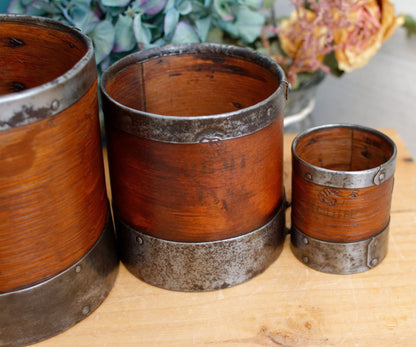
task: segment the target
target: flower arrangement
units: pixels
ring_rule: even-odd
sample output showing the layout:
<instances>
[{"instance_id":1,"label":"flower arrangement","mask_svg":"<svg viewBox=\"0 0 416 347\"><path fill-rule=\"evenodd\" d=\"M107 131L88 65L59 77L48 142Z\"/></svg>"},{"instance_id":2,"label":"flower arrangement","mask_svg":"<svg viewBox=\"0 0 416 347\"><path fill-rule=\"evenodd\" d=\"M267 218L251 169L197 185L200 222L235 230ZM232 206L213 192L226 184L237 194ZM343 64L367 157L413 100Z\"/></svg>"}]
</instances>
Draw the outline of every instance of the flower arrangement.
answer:
<instances>
[{"instance_id":1,"label":"flower arrangement","mask_svg":"<svg viewBox=\"0 0 416 347\"><path fill-rule=\"evenodd\" d=\"M379 49L384 41L390 37L396 28L404 23L404 16L396 16L392 2L388 0L291 0L294 10L289 18L276 19L273 0L253 0L12 0L7 12L42 16L46 16L79 28L92 39L95 49L97 63L102 70L119 58L136 50L173 43L212 42L223 42L251 47L274 58L283 68L294 89L312 75L324 72L338 75L364 66Z\"/></svg>"},{"instance_id":2,"label":"flower arrangement","mask_svg":"<svg viewBox=\"0 0 416 347\"><path fill-rule=\"evenodd\" d=\"M284 19L277 24L271 23L265 26L262 35L261 48L262 52L271 56L285 69L289 82L295 87L302 83L302 77L321 71L338 75L364 66L379 49L384 41L390 37L396 28L404 23L404 17L395 15L394 7L390 0L291 0L295 8L289 18Z\"/></svg>"}]
</instances>

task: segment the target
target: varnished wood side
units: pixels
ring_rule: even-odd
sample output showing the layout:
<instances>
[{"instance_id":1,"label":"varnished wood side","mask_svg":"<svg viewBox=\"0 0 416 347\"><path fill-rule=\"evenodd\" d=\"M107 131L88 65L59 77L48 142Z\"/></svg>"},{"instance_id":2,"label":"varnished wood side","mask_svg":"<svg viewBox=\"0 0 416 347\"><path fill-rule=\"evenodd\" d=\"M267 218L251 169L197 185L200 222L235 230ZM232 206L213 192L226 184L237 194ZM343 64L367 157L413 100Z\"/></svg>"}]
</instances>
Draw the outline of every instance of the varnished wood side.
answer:
<instances>
[{"instance_id":1,"label":"varnished wood side","mask_svg":"<svg viewBox=\"0 0 416 347\"><path fill-rule=\"evenodd\" d=\"M206 241L222 239L246 233L263 225L269 220L280 204L283 194L283 150L282 117L279 117L275 122L260 131L240 138L194 144L170 144L138 138L111 128L107 131L109 143L108 151L112 184L113 206L121 218L131 225L148 234L169 240L182 241Z\"/></svg>"},{"instance_id":2,"label":"varnished wood side","mask_svg":"<svg viewBox=\"0 0 416 347\"><path fill-rule=\"evenodd\" d=\"M76 104L55 116L27 125L0 132L0 292L7 292L40 282L60 272L79 259L90 249L98 238L104 226L108 210L103 169L100 131L98 122L97 81Z\"/></svg>"},{"instance_id":3,"label":"varnished wood side","mask_svg":"<svg viewBox=\"0 0 416 347\"><path fill-rule=\"evenodd\" d=\"M198 124L197 116L202 118L212 114L225 119L228 112L243 110L267 119L270 115L261 102L269 98L277 89L281 81L271 70L253 61L229 54L210 53L166 55L139 62L135 62L115 73L105 83L105 91L116 103L104 108L107 120L108 151L112 185L114 211L128 224L147 234L168 240L181 241L207 241L223 239L247 233L266 224L276 212L283 197L283 145L283 115L274 114L277 119L252 133L242 130L238 137L222 140L222 125L211 124L209 128L195 134L195 143L168 143L129 134L113 125L111 118L120 117L118 124L130 122L148 127L146 122L141 122L142 112L125 118L119 104L136 110L157 115L167 122L175 122L175 117L186 117ZM172 129L180 134L181 128Z\"/></svg>"},{"instance_id":4,"label":"varnished wood side","mask_svg":"<svg viewBox=\"0 0 416 347\"><path fill-rule=\"evenodd\" d=\"M350 242L362 240L378 234L388 225L390 218L390 209L393 184L393 177L379 186L356 189L346 189L327 187L309 182L299 175L293 174L292 199L292 221L295 226L304 233L320 240L336 242Z\"/></svg>"}]
</instances>

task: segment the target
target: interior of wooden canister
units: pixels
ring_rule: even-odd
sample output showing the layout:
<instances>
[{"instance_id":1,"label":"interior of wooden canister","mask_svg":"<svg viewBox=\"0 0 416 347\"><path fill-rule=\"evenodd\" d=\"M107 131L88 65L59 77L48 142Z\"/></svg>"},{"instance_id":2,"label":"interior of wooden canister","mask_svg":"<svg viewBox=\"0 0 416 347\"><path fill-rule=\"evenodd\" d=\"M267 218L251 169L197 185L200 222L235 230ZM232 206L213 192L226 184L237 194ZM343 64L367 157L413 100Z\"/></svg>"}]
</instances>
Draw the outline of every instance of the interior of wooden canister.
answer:
<instances>
[{"instance_id":1,"label":"interior of wooden canister","mask_svg":"<svg viewBox=\"0 0 416 347\"><path fill-rule=\"evenodd\" d=\"M86 43L81 40L76 36L66 32L45 27L29 23L4 22L0 22L0 43L1 47L0 54L1 77L0 82L0 95L8 94L39 86L51 81L67 72L85 55L88 49Z\"/></svg>"},{"instance_id":2,"label":"interior of wooden canister","mask_svg":"<svg viewBox=\"0 0 416 347\"><path fill-rule=\"evenodd\" d=\"M309 133L299 139L295 147L295 154L301 159L308 163L321 168L340 171L358 171L365 170L377 167L389 160L392 156L394 152L393 145L384 138L375 133L370 132L363 129L348 127L331 127L316 130Z\"/></svg>"},{"instance_id":3,"label":"interior of wooden canister","mask_svg":"<svg viewBox=\"0 0 416 347\"><path fill-rule=\"evenodd\" d=\"M105 86L107 93L117 102L134 109L156 114L172 116L197 116L219 114L242 109L256 104L265 99L275 92L280 82L277 76L264 67L242 58L226 56L219 53L215 55L207 56L191 54L186 54L178 56L167 56L133 64L116 74Z\"/></svg>"}]
</instances>

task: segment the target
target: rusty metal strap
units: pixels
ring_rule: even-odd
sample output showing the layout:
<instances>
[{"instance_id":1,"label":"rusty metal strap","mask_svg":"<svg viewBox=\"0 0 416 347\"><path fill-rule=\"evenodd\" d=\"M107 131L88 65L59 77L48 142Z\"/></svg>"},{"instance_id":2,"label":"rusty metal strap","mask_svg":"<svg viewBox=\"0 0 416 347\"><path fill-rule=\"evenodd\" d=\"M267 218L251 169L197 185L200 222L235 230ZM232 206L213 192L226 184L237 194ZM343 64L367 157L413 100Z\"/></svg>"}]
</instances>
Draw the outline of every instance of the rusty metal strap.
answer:
<instances>
[{"instance_id":1,"label":"rusty metal strap","mask_svg":"<svg viewBox=\"0 0 416 347\"><path fill-rule=\"evenodd\" d=\"M316 239L305 234L292 225L291 234L291 246L293 254L304 264L316 270L323 272L337 274L349 274L361 272L368 270L380 264L387 254L388 243L389 225L375 236L361 241L345 243L328 242Z\"/></svg>"}]
</instances>

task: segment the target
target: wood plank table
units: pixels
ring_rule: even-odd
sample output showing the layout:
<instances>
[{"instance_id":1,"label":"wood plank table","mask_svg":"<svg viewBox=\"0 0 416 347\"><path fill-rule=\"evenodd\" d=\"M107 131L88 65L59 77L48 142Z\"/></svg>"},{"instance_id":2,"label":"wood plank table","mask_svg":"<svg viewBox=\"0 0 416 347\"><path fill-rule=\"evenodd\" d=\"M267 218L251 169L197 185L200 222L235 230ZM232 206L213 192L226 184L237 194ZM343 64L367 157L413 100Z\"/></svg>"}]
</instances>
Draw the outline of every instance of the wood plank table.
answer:
<instances>
[{"instance_id":1,"label":"wood plank table","mask_svg":"<svg viewBox=\"0 0 416 347\"><path fill-rule=\"evenodd\" d=\"M408 346L416 346L416 238L413 234L416 230L416 165L395 130L383 130L397 143L398 157L392 206L390 234L388 255L380 265L367 272L351 275L337 275L320 273L305 266L292 255L287 238L282 254L264 273L245 283L228 289L199 293L186 293L170 291L153 287L135 278L122 265L113 290L101 306L86 319L64 333L36 345L39 346L191 346ZM294 135L285 135L285 184L290 198L290 145Z\"/></svg>"}]
</instances>

